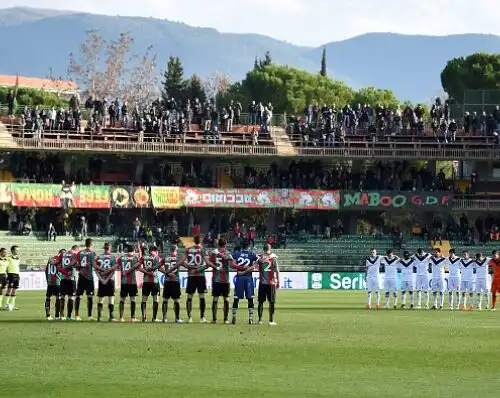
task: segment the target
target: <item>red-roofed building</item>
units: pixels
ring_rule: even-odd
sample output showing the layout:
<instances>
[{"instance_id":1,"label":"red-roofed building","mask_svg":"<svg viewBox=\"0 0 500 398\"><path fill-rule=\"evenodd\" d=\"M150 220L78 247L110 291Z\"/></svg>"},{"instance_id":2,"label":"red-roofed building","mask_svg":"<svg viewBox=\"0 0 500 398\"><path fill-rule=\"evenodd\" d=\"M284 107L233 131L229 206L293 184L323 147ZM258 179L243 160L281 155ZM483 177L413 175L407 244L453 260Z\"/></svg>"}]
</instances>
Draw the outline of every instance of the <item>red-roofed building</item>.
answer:
<instances>
[{"instance_id":1,"label":"red-roofed building","mask_svg":"<svg viewBox=\"0 0 500 398\"><path fill-rule=\"evenodd\" d=\"M79 89L75 82L67 80L63 80L43 78L26 77L13 75L0 75L0 87L10 87L14 88L16 85L16 80L19 79L18 83L20 88L39 89L51 92L59 93L67 95L75 94L79 93Z\"/></svg>"}]
</instances>

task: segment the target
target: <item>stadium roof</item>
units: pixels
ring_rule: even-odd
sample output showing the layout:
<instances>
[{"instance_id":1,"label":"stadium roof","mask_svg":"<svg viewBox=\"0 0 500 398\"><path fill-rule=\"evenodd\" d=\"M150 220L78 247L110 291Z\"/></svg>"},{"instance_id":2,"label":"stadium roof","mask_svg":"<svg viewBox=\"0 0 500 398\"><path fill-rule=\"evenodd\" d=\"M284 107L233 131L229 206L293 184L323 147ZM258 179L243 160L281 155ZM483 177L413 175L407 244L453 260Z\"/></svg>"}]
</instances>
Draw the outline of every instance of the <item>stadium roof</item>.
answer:
<instances>
[{"instance_id":1,"label":"stadium roof","mask_svg":"<svg viewBox=\"0 0 500 398\"><path fill-rule=\"evenodd\" d=\"M68 80L64 80L44 78L28 77L12 75L0 75L0 87L15 87L18 78L18 86L21 88L39 89L52 92L68 94L75 94L79 92L78 86L73 82Z\"/></svg>"}]
</instances>

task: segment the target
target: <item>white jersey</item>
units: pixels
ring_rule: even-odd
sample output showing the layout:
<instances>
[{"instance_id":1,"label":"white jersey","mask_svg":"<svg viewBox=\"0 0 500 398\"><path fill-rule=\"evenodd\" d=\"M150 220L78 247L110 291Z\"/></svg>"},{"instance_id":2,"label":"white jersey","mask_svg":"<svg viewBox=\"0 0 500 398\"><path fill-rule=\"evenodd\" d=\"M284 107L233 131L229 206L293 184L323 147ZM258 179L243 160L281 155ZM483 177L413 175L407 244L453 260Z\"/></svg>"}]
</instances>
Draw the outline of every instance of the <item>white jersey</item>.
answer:
<instances>
[{"instance_id":1,"label":"white jersey","mask_svg":"<svg viewBox=\"0 0 500 398\"><path fill-rule=\"evenodd\" d=\"M386 256L384 256L381 261L381 263L384 267L384 279L396 279L398 260L395 256L390 257Z\"/></svg>"},{"instance_id":2,"label":"white jersey","mask_svg":"<svg viewBox=\"0 0 500 398\"><path fill-rule=\"evenodd\" d=\"M374 257L370 257L366 258L365 262L366 270L366 278L369 279L379 279L380 269L380 265L382 258L382 257L378 255Z\"/></svg>"},{"instance_id":3,"label":"white jersey","mask_svg":"<svg viewBox=\"0 0 500 398\"><path fill-rule=\"evenodd\" d=\"M444 276L445 272L444 267L446 263L446 258L444 257L437 257L431 256L430 258L430 262L432 270L432 278L444 278Z\"/></svg>"},{"instance_id":4,"label":"white jersey","mask_svg":"<svg viewBox=\"0 0 500 398\"><path fill-rule=\"evenodd\" d=\"M430 254L426 253L425 253L421 256L420 257L417 253L413 256L414 262L415 267L416 267L418 277L419 276L428 276L428 271L430 259Z\"/></svg>"},{"instance_id":5,"label":"white jersey","mask_svg":"<svg viewBox=\"0 0 500 398\"><path fill-rule=\"evenodd\" d=\"M411 258L407 260L403 259L400 259L397 266L401 271L403 281L413 282L414 266L414 264L415 260Z\"/></svg>"},{"instance_id":6,"label":"white jersey","mask_svg":"<svg viewBox=\"0 0 500 398\"><path fill-rule=\"evenodd\" d=\"M460 260L460 264L461 276L462 282L473 282L474 278L474 269L475 261L472 259L462 259Z\"/></svg>"},{"instance_id":7,"label":"white jersey","mask_svg":"<svg viewBox=\"0 0 500 398\"><path fill-rule=\"evenodd\" d=\"M454 256L456 257L447 257L446 260L446 264L448 265L449 275L450 278L459 278L460 276L460 257Z\"/></svg>"},{"instance_id":8,"label":"white jersey","mask_svg":"<svg viewBox=\"0 0 500 398\"><path fill-rule=\"evenodd\" d=\"M474 266L476 270L476 280L487 280L489 272L489 267L488 263L489 259L488 258L484 258L481 260L475 260L474 265Z\"/></svg>"}]
</instances>

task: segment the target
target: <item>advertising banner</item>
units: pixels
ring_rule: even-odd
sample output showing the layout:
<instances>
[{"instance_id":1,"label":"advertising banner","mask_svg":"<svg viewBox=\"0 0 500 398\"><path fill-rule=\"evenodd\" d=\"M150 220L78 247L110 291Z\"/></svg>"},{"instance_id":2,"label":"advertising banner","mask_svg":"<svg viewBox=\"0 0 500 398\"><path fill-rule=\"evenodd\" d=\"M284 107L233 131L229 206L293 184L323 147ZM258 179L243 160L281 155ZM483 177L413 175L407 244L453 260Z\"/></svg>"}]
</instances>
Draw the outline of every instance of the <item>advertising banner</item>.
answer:
<instances>
[{"instance_id":1,"label":"advertising banner","mask_svg":"<svg viewBox=\"0 0 500 398\"><path fill-rule=\"evenodd\" d=\"M60 198L61 194L61 185L51 184L42 184L20 183L12 183L11 187L12 205L22 207L61 207L61 202Z\"/></svg>"},{"instance_id":2,"label":"advertising banner","mask_svg":"<svg viewBox=\"0 0 500 398\"><path fill-rule=\"evenodd\" d=\"M280 289L291 290L302 290L308 288L308 272L280 272ZM43 271L35 271L31 272L20 272L20 286L19 290L46 290L47 286L45 274ZM185 289L187 284L187 272L179 272L181 288ZM137 277L138 287L142 288L143 274L137 271ZM207 271L207 287L210 289L212 285L212 274ZM118 271L115 276L117 289L120 285L120 274ZM255 273L253 277L254 286L257 290L258 286L258 277ZM231 273L231 288L234 288L234 281L237 273ZM164 274L160 273L160 282L162 289L164 285ZM96 275L94 281L96 287L98 284L98 280Z\"/></svg>"},{"instance_id":3,"label":"advertising banner","mask_svg":"<svg viewBox=\"0 0 500 398\"><path fill-rule=\"evenodd\" d=\"M11 191L11 184L9 183L0 183L0 204L9 204L12 202Z\"/></svg>"},{"instance_id":4,"label":"advertising banner","mask_svg":"<svg viewBox=\"0 0 500 398\"><path fill-rule=\"evenodd\" d=\"M110 188L111 207L116 208L151 208L151 187L135 187L115 186Z\"/></svg>"},{"instance_id":5,"label":"advertising banner","mask_svg":"<svg viewBox=\"0 0 500 398\"><path fill-rule=\"evenodd\" d=\"M161 187L153 186L150 188L151 202L154 208L161 209L177 209L181 207L180 191L180 187Z\"/></svg>"},{"instance_id":6,"label":"advertising banner","mask_svg":"<svg viewBox=\"0 0 500 398\"><path fill-rule=\"evenodd\" d=\"M305 190L283 189L231 189L209 188L181 188L181 193L180 198L181 206L190 207L213 207L246 208L288 208L315 209L336 210L339 206L339 191Z\"/></svg>"},{"instance_id":7,"label":"advertising banner","mask_svg":"<svg viewBox=\"0 0 500 398\"><path fill-rule=\"evenodd\" d=\"M341 191L341 198L340 205L341 209L346 209L367 210L372 209L376 210L381 209L395 209L399 208L408 209L431 210L452 208L453 196L448 192L419 192L375 191L358 192L352 191Z\"/></svg>"}]
</instances>

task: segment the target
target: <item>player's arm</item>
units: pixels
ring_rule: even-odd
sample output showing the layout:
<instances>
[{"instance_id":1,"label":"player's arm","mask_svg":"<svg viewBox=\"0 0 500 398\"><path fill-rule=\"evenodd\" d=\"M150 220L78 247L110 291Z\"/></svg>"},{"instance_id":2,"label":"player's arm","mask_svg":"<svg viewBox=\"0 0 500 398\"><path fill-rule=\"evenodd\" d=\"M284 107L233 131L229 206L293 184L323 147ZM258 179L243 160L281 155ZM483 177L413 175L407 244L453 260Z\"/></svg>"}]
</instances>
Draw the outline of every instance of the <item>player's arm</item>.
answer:
<instances>
[{"instance_id":1,"label":"player's arm","mask_svg":"<svg viewBox=\"0 0 500 398\"><path fill-rule=\"evenodd\" d=\"M276 289L279 289L280 285L280 275L279 266L277 258L274 258L276 270L275 268L275 283Z\"/></svg>"},{"instance_id":2,"label":"player's arm","mask_svg":"<svg viewBox=\"0 0 500 398\"><path fill-rule=\"evenodd\" d=\"M100 266L101 262L101 260L96 255L96 259L93 265L94 269L100 272L106 272L110 270L103 268Z\"/></svg>"},{"instance_id":3,"label":"player's arm","mask_svg":"<svg viewBox=\"0 0 500 398\"><path fill-rule=\"evenodd\" d=\"M219 266L218 268L217 265L212 262L210 256L209 256L205 254L203 257L204 261L206 265L204 268L207 269L209 267L215 270L219 270Z\"/></svg>"}]
</instances>

